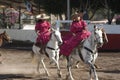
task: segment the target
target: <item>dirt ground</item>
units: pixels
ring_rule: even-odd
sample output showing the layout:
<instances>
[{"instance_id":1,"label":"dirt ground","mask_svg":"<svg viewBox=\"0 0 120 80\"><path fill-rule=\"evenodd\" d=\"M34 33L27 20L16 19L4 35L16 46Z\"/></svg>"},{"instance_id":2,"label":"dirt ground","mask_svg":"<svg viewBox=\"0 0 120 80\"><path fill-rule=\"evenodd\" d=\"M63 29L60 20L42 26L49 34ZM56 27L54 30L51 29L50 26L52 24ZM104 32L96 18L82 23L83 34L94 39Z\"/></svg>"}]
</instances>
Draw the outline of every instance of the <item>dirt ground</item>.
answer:
<instances>
[{"instance_id":1,"label":"dirt ground","mask_svg":"<svg viewBox=\"0 0 120 80\"><path fill-rule=\"evenodd\" d=\"M31 52L30 50L26 50L10 49L2 49L4 48L0 49L0 54L2 54L2 64L0 64L0 80L59 80L57 77L56 71L56 67L54 65L50 65L49 63L49 59L47 58L46 57L45 62L50 73L50 76L48 77L46 76L42 67L40 67L41 69L41 73L39 74L36 73L36 62L31 60L33 59L32 58L30 54ZM99 80L120 80L120 52L99 52L99 55L97 60L96 61L97 65L101 68L96 70L98 74ZM79 67L79 69L77 69L73 67L72 71L74 76L75 80L88 80L89 75L88 74L88 69L87 65L82 62L80 62ZM62 72L62 78L60 80L65 80L67 71L66 66L66 60L64 59L60 59L60 65Z\"/></svg>"}]
</instances>

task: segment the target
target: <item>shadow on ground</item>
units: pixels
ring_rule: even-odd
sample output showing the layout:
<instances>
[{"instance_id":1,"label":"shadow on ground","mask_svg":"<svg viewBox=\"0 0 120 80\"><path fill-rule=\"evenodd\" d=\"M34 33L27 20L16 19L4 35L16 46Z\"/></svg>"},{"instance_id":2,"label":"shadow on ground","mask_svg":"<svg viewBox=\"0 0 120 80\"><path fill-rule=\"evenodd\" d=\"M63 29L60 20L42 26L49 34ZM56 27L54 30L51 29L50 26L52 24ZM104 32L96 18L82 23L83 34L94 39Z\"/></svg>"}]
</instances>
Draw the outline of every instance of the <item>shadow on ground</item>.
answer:
<instances>
[{"instance_id":1,"label":"shadow on ground","mask_svg":"<svg viewBox=\"0 0 120 80\"><path fill-rule=\"evenodd\" d=\"M20 79L24 78L25 79L32 79L32 77L25 77L24 75L20 74L0 74L0 80L3 79L7 80L8 78L9 80L14 78L15 80L15 78Z\"/></svg>"},{"instance_id":2,"label":"shadow on ground","mask_svg":"<svg viewBox=\"0 0 120 80\"><path fill-rule=\"evenodd\" d=\"M5 42L4 43L1 47L2 48L13 49L17 49L30 50L32 49L32 45L35 43L28 41L22 41L16 40L12 40L12 42L11 43Z\"/></svg>"}]
</instances>

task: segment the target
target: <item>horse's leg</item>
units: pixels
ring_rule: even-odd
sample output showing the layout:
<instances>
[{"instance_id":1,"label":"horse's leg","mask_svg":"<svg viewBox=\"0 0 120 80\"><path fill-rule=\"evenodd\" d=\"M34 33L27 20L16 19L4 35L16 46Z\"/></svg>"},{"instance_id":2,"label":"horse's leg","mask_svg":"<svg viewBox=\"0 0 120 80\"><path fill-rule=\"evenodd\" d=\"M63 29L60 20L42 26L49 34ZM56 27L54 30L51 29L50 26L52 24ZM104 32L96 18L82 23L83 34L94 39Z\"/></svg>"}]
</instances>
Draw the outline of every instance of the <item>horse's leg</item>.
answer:
<instances>
[{"instance_id":1,"label":"horse's leg","mask_svg":"<svg viewBox=\"0 0 120 80\"><path fill-rule=\"evenodd\" d=\"M45 52L45 50L46 44L42 44L40 51L40 53L44 54Z\"/></svg>"},{"instance_id":2,"label":"horse's leg","mask_svg":"<svg viewBox=\"0 0 120 80\"><path fill-rule=\"evenodd\" d=\"M40 55L38 54L36 54L37 62L37 68L36 69L37 73L40 73L39 69L40 65Z\"/></svg>"},{"instance_id":3,"label":"horse's leg","mask_svg":"<svg viewBox=\"0 0 120 80\"><path fill-rule=\"evenodd\" d=\"M80 61L76 61L78 62L75 62L75 68L77 68L78 70Z\"/></svg>"},{"instance_id":4,"label":"horse's leg","mask_svg":"<svg viewBox=\"0 0 120 80\"><path fill-rule=\"evenodd\" d=\"M90 67L90 80L92 80L92 74L94 74L94 76L95 80L98 80L98 78L94 64L90 61L87 61L87 63Z\"/></svg>"},{"instance_id":5,"label":"horse's leg","mask_svg":"<svg viewBox=\"0 0 120 80\"><path fill-rule=\"evenodd\" d=\"M76 67L78 70L79 66L80 61L78 61L74 60L75 65L75 69ZM78 54L76 53L78 52L76 48L74 51L74 54Z\"/></svg>"},{"instance_id":6,"label":"horse's leg","mask_svg":"<svg viewBox=\"0 0 120 80\"><path fill-rule=\"evenodd\" d=\"M2 55L0 53L0 64L2 64Z\"/></svg>"},{"instance_id":7,"label":"horse's leg","mask_svg":"<svg viewBox=\"0 0 120 80\"><path fill-rule=\"evenodd\" d=\"M98 76L96 71L96 67L97 67L95 64L95 60L97 59L98 55L98 53L96 52L93 57L93 62L92 63L94 67L93 72L94 72L94 76L95 80L98 80Z\"/></svg>"},{"instance_id":8,"label":"horse's leg","mask_svg":"<svg viewBox=\"0 0 120 80\"><path fill-rule=\"evenodd\" d=\"M61 79L61 74L62 74L60 69L59 62L59 51L57 51L56 56L56 62L58 70L57 69L58 75Z\"/></svg>"},{"instance_id":9,"label":"horse's leg","mask_svg":"<svg viewBox=\"0 0 120 80\"><path fill-rule=\"evenodd\" d=\"M94 60L93 61L95 68L100 69L102 68L100 67L96 64L95 65L95 60L96 60L98 56L98 52L97 51L94 55Z\"/></svg>"},{"instance_id":10,"label":"horse's leg","mask_svg":"<svg viewBox=\"0 0 120 80\"><path fill-rule=\"evenodd\" d=\"M55 53L49 53L49 56L52 61L54 61L54 62L57 66L57 73L60 78L61 76L61 74L59 64L59 54L58 54L54 52ZM56 54L57 54L57 55L56 56ZM55 59L55 57L56 57L56 58Z\"/></svg>"},{"instance_id":11,"label":"horse's leg","mask_svg":"<svg viewBox=\"0 0 120 80\"><path fill-rule=\"evenodd\" d=\"M40 60L38 60L37 67L37 72L40 73L39 69L40 65Z\"/></svg>"},{"instance_id":12,"label":"horse's leg","mask_svg":"<svg viewBox=\"0 0 120 80\"><path fill-rule=\"evenodd\" d=\"M66 79L67 80L74 80L73 76L72 75L71 68L72 66L70 57L66 57L67 59L67 67L68 73Z\"/></svg>"},{"instance_id":13,"label":"horse's leg","mask_svg":"<svg viewBox=\"0 0 120 80\"><path fill-rule=\"evenodd\" d=\"M44 62L44 57L43 59L42 57L41 62L46 74L48 75L46 76L50 76L50 75L48 71Z\"/></svg>"},{"instance_id":14,"label":"horse's leg","mask_svg":"<svg viewBox=\"0 0 120 80\"><path fill-rule=\"evenodd\" d=\"M103 69L101 67L96 64L94 64L95 68L98 69Z\"/></svg>"}]
</instances>

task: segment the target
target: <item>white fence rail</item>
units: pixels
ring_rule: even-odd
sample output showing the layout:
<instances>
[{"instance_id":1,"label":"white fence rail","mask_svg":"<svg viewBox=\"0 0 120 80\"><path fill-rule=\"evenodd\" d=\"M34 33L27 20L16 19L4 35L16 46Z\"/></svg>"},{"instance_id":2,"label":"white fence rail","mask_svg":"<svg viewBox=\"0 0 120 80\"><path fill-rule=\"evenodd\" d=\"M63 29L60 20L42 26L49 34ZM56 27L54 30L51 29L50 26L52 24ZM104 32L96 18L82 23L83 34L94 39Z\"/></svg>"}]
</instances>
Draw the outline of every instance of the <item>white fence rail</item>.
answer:
<instances>
[{"instance_id":1,"label":"white fence rail","mask_svg":"<svg viewBox=\"0 0 120 80\"><path fill-rule=\"evenodd\" d=\"M23 30L11 29L0 29L0 33L3 33L1 32L6 31L8 33L11 38L11 39L23 41L28 41L35 42L37 36L34 30L34 29L27 30ZM107 34L120 34L120 25L102 25L104 28ZM93 24L89 24L88 26L89 30L93 29L94 24L93 26ZM58 25L57 24L57 26L58 26ZM99 26L99 25L98 24L98 26Z\"/></svg>"},{"instance_id":2,"label":"white fence rail","mask_svg":"<svg viewBox=\"0 0 120 80\"><path fill-rule=\"evenodd\" d=\"M15 40L26 41L35 42L37 36L34 30L23 30L9 29L0 29L0 33L3 33L1 32L6 31L11 38L11 39Z\"/></svg>"}]
</instances>

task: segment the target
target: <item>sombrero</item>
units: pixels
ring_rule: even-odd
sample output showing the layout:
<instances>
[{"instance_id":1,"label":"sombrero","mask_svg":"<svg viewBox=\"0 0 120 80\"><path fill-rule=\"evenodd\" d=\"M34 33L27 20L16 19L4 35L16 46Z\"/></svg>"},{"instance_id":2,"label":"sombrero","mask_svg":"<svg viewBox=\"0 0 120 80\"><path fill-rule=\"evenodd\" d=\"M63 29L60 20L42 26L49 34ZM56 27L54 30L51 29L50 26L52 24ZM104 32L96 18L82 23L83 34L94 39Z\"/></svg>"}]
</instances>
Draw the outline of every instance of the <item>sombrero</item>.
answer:
<instances>
[{"instance_id":1,"label":"sombrero","mask_svg":"<svg viewBox=\"0 0 120 80\"><path fill-rule=\"evenodd\" d=\"M76 19L78 16L79 18L79 14L78 13L73 15L72 16L72 20Z\"/></svg>"},{"instance_id":2,"label":"sombrero","mask_svg":"<svg viewBox=\"0 0 120 80\"><path fill-rule=\"evenodd\" d=\"M35 17L38 19L49 19L50 17L45 14L40 14Z\"/></svg>"}]
</instances>

